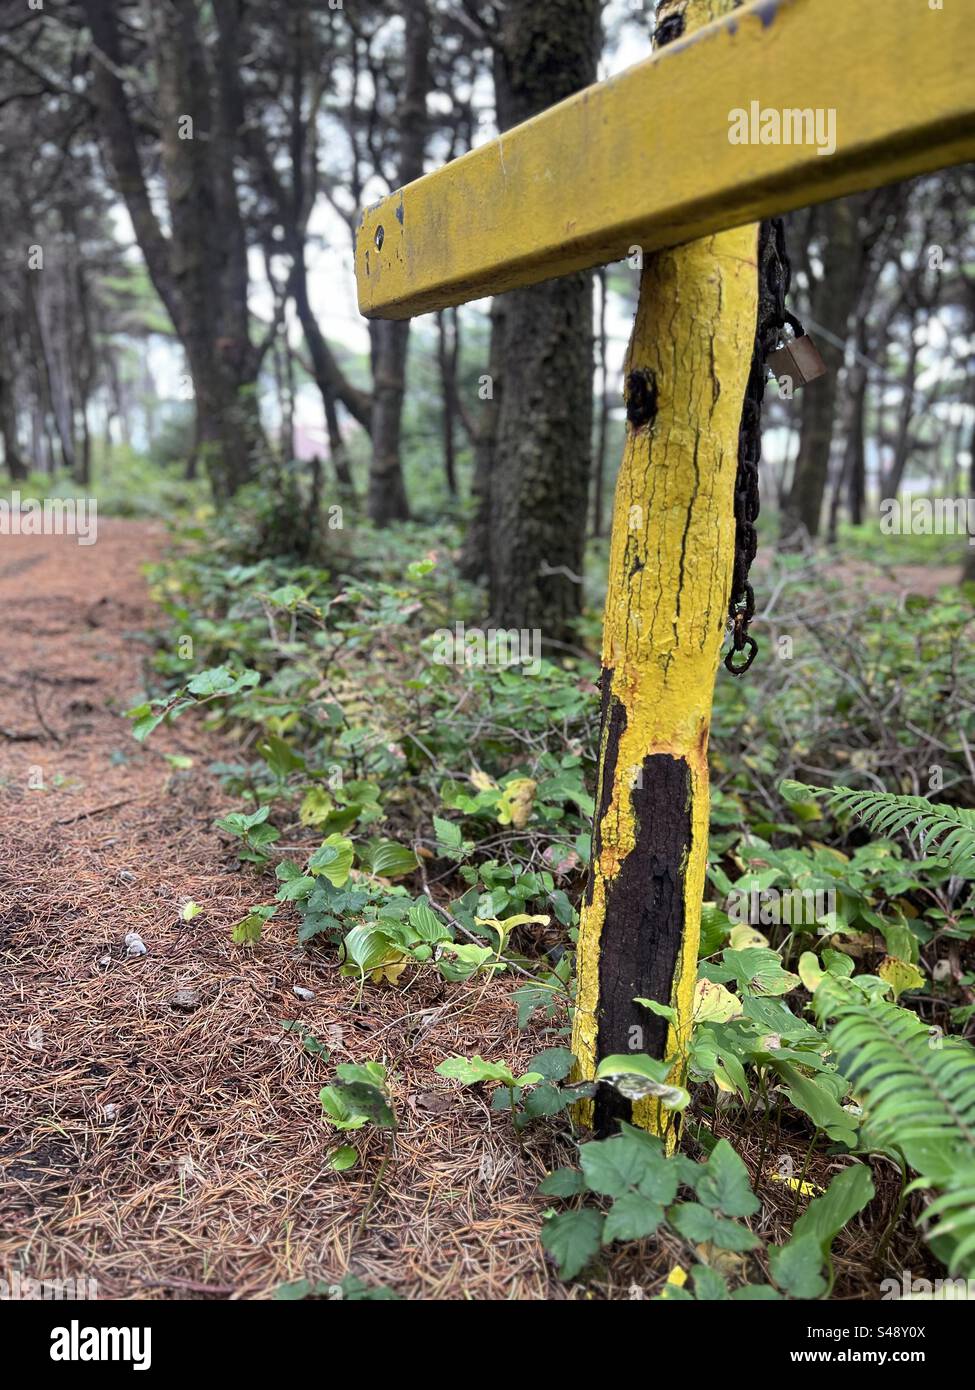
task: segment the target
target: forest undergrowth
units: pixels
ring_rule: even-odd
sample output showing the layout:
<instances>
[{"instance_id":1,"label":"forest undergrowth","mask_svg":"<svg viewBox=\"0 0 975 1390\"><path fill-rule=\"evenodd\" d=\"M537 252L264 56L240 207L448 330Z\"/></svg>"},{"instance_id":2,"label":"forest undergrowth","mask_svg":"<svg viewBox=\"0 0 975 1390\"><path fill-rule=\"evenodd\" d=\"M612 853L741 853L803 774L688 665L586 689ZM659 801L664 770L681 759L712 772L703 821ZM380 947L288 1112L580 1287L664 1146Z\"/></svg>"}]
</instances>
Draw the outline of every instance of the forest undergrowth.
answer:
<instances>
[{"instance_id":1,"label":"forest undergrowth","mask_svg":"<svg viewBox=\"0 0 975 1390\"><path fill-rule=\"evenodd\" d=\"M339 974L347 1010L368 1017L391 992L421 991L434 979L459 1003L502 988L510 998L512 1044L461 1057L444 1050L430 1083L449 1103L458 1083L484 1098L503 1121L513 1152L535 1133L553 1169L540 1185L541 1244L563 1280L598 1292L610 1269L615 1296L683 1298L880 1297L885 1280L975 1274L975 1091L972 863L975 852L975 768L972 761L973 609L964 591L925 597L879 583L844 587L833 556L778 556L764 574L763 658L743 682L719 676L712 733L712 836L687 1087L668 1084L669 1064L644 1055L606 1061L601 1076L630 1095L650 1095L682 1117L679 1153L635 1128L598 1142L580 1128L569 1041L574 947L589 855L598 731L597 661L586 654L596 623L582 626L579 651L543 661L536 673L479 662L479 593L457 577L455 537L416 525L385 536L326 536L327 563L260 559L253 526L268 521L264 506L214 530L209 521L185 527L150 579L169 621L158 635L148 698L129 712L137 739L180 717L200 718L234 744L236 756L214 767L236 808L216 821L228 853L262 888L233 929L235 948L258 964L270 923L321 969ZM334 1176L364 1170L373 1183L356 1221L368 1225L396 1168L401 1095L381 1045L341 1062L301 1021L282 1022L320 1062L322 1123ZM458 621L465 622L470 659L445 664L437 655ZM518 1028L546 1042L521 1068ZM328 1296L328 1284L300 1281L283 1296ZM666 1001L645 1000L648 1012L667 1014Z\"/></svg>"}]
</instances>

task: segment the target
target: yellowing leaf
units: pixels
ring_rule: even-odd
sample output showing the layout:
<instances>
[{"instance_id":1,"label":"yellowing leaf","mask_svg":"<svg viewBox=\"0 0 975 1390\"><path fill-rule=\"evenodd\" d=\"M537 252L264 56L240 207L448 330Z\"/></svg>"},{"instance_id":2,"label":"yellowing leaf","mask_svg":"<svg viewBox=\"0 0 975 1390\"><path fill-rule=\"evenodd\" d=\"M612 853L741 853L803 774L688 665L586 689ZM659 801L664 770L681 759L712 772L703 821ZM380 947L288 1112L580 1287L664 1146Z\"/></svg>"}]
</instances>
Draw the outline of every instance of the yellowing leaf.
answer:
<instances>
[{"instance_id":1,"label":"yellowing leaf","mask_svg":"<svg viewBox=\"0 0 975 1390\"><path fill-rule=\"evenodd\" d=\"M693 1021L697 1023L707 1022L724 1023L742 1015L743 1009L740 999L721 984L699 978L695 987L694 996Z\"/></svg>"},{"instance_id":2,"label":"yellowing leaf","mask_svg":"<svg viewBox=\"0 0 975 1390\"><path fill-rule=\"evenodd\" d=\"M498 790L498 784L486 773L478 769L473 769L470 775L470 780L475 789L480 792Z\"/></svg>"},{"instance_id":3,"label":"yellowing leaf","mask_svg":"<svg viewBox=\"0 0 975 1390\"><path fill-rule=\"evenodd\" d=\"M676 1266L671 1269L666 1282L677 1287L682 1287L686 1284L687 1278L687 1273L681 1266Z\"/></svg>"},{"instance_id":4,"label":"yellowing leaf","mask_svg":"<svg viewBox=\"0 0 975 1390\"><path fill-rule=\"evenodd\" d=\"M384 979L391 985L395 987L409 962L406 956L401 956L397 959L388 961L372 972L371 977L372 982L377 985Z\"/></svg>"},{"instance_id":5,"label":"yellowing leaf","mask_svg":"<svg viewBox=\"0 0 975 1390\"><path fill-rule=\"evenodd\" d=\"M533 779L521 778L508 783L503 789L498 811L498 823L504 825L510 824L519 829L524 827L531 817L537 785Z\"/></svg>"},{"instance_id":6,"label":"yellowing leaf","mask_svg":"<svg viewBox=\"0 0 975 1390\"><path fill-rule=\"evenodd\" d=\"M302 801L299 813L300 823L304 826L316 826L324 823L333 810L334 802L328 792L321 788L313 787L307 792Z\"/></svg>"},{"instance_id":7,"label":"yellowing leaf","mask_svg":"<svg viewBox=\"0 0 975 1390\"><path fill-rule=\"evenodd\" d=\"M769 943L768 938L747 923L742 923L732 929L729 938L730 946L734 949L747 949L753 947L767 947Z\"/></svg>"},{"instance_id":8,"label":"yellowing leaf","mask_svg":"<svg viewBox=\"0 0 975 1390\"><path fill-rule=\"evenodd\" d=\"M798 973L803 984L810 993L814 993L827 974L822 968L816 954L810 951L805 951L800 957L798 964Z\"/></svg>"},{"instance_id":9,"label":"yellowing leaf","mask_svg":"<svg viewBox=\"0 0 975 1390\"><path fill-rule=\"evenodd\" d=\"M508 935L513 928L530 923L537 923L548 926L551 920L550 915L517 914L506 919L486 918L474 917L477 924L491 926L500 934Z\"/></svg>"},{"instance_id":10,"label":"yellowing leaf","mask_svg":"<svg viewBox=\"0 0 975 1390\"><path fill-rule=\"evenodd\" d=\"M895 1002L905 990L922 986L924 982L924 977L917 967L894 957L886 956L878 968L878 975L891 985Z\"/></svg>"}]
</instances>

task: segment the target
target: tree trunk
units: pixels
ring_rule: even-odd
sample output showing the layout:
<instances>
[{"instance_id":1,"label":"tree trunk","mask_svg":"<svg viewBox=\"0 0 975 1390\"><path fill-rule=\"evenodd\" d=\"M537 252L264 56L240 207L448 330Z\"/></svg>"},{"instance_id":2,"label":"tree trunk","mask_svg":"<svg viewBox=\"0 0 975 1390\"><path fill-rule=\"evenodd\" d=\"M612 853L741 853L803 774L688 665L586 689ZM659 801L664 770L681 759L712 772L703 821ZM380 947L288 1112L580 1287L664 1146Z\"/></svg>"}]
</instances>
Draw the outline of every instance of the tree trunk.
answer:
<instances>
[{"instance_id":1,"label":"tree trunk","mask_svg":"<svg viewBox=\"0 0 975 1390\"><path fill-rule=\"evenodd\" d=\"M975 584L975 529L969 534L967 554L964 561L962 575L962 582L970 582ZM972 426L969 448L970 452L969 477L969 498L975 498L975 422ZM971 402L975 405L975 399Z\"/></svg>"},{"instance_id":2,"label":"tree trunk","mask_svg":"<svg viewBox=\"0 0 975 1390\"><path fill-rule=\"evenodd\" d=\"M498 296L492 301L487 379L479 389L477 424L473 435L474 453L474 469L471 493L475 509L464 543L460 569L465 578L476 581L490 575L492 530L492 487L499 416L502 398L506 311L509 296Z\"/></svg>"},{"instance_id":3,"label":"tree trunk","mask_svg":"<svg viewBox=\"0 0 975 1390\"><path fill-rule=\"evenodd\" d=\"M368 487L368 514L379 527L410 517L400 457L402 410L405 392L410 320L396 321L375 321L371 326L374 375L372 426L373 455ZM401 187L421 176L427 129L426 99L430 84L430 19L427 0L406 0L405 68L403 101L400 108L398 177Z\"/></svg>"},{"instance_id":4,"label":"tree trunk","mask_svg":"<svg viewBox=\"0 0 975 1390\"><path fill-rule=\"evenodd\" d=\"M212 13L215 30L213 44L205 44L200 30L201 14L193 0L174 0L151 11L162 173L169 215L169 235L164 235L154 210L142 164L137 134L140 118L131 110L123 79L126 68L117 0L83 0L83 9L100 55L93 65L93 90L106 149L151 277L186 352L195 390L197 447L206 463L215 497L223 501L254 476L263 442L255 394L259 362L249 337L247 248L236 184L237 143L243 123L239 87L239 9L235 0L213 0Z\"/></svg>"},{"instance_id":5,"label":"tree trunk","mask_svg":"<svg viewBox=\"0 0 975 1390\"><path fill-rule=\"evenodd\" d=\"M902 390L893 460L883 485L884 498L897 498L911 450L911 427L914 411L914 400L919 346L916 340L915 325L912 319L910 330L910 342L902 383Z\"/></svg>"},{"instance_id":6,"label":"tree trunk","mask_svg":"<svg viewBox=\"0 0 975 1390\"><path fill-rule=\"evenodd\" d=\"M491 616L504 627L539 629L545 642L571 642L582 603L582 566L587 519L592 436L593 335L592 275L586 271L506 295L505 384L500 411L492 495ZM595 81L600 39L600 0L515 0L504 13L496 74L499 124L504 130Z\"/></svg>"},{"instance_id":7,"label":"tree trunk","mask_svg":"<svg viewBox=\"0 0 975 1390\"><path fill-rule=\"evenodd\" d=\"M850 517L852 523L857 526L863 523L866 500L866 420L868 376L866 367L858 361L853 368L849 430L846 447L847 459L846 470Z\"/></svg>"},{"instance_id":8,"label":"tree trunk","mask_svg":"<svg viewBox=\"0 0 975 1390\"><path fill-rule=\"evenodd\" d=\"M829 467L839 379L844 359L844 351L825 339L819 344L828 375L801 390L801 425L800 444L791 488L782 517L782 540L792 539L802 530L811 538L818 536ZM858 235L859 200L853 197L823 205L823 223L827 230L822 277L814 286L811 296L811 315L840 340L845 340L849 318L857 300L863 249Z\"/></svg>"},{"instance_id":9,"label":"tree trunk","mask_svg":"<svg viewBox=\"0 0 975 1390\"><path fill-rule=\"evenodd\" d=\"M456 309L452 315L455 326L454 335L450 336L448 311L437 312L438 356L442 403L442 429L444 468L447 487L452 498L457 496L455 422L457 385L456 380L457 362Z\"/></svg>"},{"instance_id":10,"label":"tree trunk","mask_svg":"<svg viewBox=\"0 0 975 1390\"><path fill-rule=\"evenodd\" d=\"M16 378L12 358L13 354L8 353L8 345L12 340L9 321L0 315L0 437L3 443L5 466L11 480L15 482L27 478L29 470L21 452L18 435L18 427L16 398Z\"/></svg>"}]
</instances>

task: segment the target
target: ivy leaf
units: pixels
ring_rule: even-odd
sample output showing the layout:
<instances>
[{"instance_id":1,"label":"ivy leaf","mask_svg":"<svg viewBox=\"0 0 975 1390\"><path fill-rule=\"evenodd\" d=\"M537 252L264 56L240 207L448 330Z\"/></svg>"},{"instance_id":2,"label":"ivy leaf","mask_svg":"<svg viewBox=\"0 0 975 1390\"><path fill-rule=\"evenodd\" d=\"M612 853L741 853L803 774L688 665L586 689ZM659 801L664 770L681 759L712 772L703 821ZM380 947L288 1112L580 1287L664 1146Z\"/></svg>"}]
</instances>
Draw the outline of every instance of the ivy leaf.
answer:
<instances>
[{"instance_id":1,"label":"ivy leaf","mask_svg":"<svg viewBox=\"0 0 975 1390\"><path fill-rule=\"evenodd\" d=\"M668 1219L678 1232L696 1243L709 1243L725 1250L741 1252L753 1249L761 1243L752 1232L737 1222L720 1217L713 1211L698 1203L680 1203L668 1210Z\"/></svg>"},{"instance_id":2,"label":"ivy leaf","mask_svg":"<svg viewBox=\"0 0 975 1390\"><path fill-rule=\"evenodd\" d=\"M566 1167L562 1167L553 1171L539 1185L537 1190L541 1195L566 1198L580 1194L586 1190L586 1185L582 1173L575 1169Z\"/></svg>"},{"instance_id":3,"label":"ivy leaf","mask_svg":"<svg viewBox=\"0 0 975 1390\"><path fill-rule=\"evenodd\" d=\"M191 694L205 697L236 694L242 689L255 686L260 683L261 678L258 671L248 668L237 674L228 666L222 665L199 673L188 682L186 689Z\"/></svg>"},{"instance_id":4,"label":"ivy leaf","mask_svg":"<svg viewBox=\"0 0 975 1390\"><path fill-rule=\"evenodd\" d=\"M745 1217L755 1214L760 1208L760 1202L752 1193L747 1169L743 1161L726 1139L721 1139L715 1146L702 1173L698 1176L695 1187L700 1202L707 1207L717 1209L731 1217Z\"/></svg>"},{"instance_id":5,"label":"ivy leaf","mask_svg":"<svg viewBox=\"0 0 975 1390\"><path fill-rule=\"evenodd\" d=\"M584 1144L580 1151L580 1161L590 1190L601 1195L617 1197L638 1186L645 1173L651 1155L632 1135L620 1134L608 1139Z\"/></svg>"},{"instance_id":6,"label":"ivy leaf","mask_svg":"<svg viewBox=\"0 0 975 1390\"><path fill-rule=\"evenodd\" d=\"M781 1247L770 1247L768 1251L771 1274L779 1288L796 1299L814 1299L819 1297L826 1288L826 1282L821 1273L823 1259L819 1244L815 1236L808 1234Z\"/></svg>"},{"instance_id":7,"label":"ivy leaf","mask_svg":"<svg viewBox=\"0 0 975 1390\"><path fill-rule=\"evenodd\" d=\"M694 1284L695 1298L699 1301L726 1301L729 1297L726 1281L717 1271L705 1265L694 1265L690 1271Z\"/></svg>"},{"instance_id":8,"label":"ivy leaf","mask_svg":"<svg viewBox=\"0 0 975 1390\"><path fill-rule=\"evenodd\" d=\"M603 1237L605 1243L617 1240L629 1240L640 1239L652 1235L657 1229L665 1214L662 1206L636 1192L627 1192L616 1199L606 1218Z\"/></svg>"},{"instance_id":9,"label":"ivy leaf","mask_svg":"<svg viewBox=\"0 0 975 1390\"><path fill-rule=\"evenodd\" d=\"M560 1277L565 1280L573 1279L599 1251L605 1219L601 1213L590 1208L584 1208L579 1210L549 1215L542 1226L541 1239L543 1247L556 1260Z\"/></svg>"},{"instance_id":10,"label":"ivy leaf","mask_svg":"<svg viewBox=\"0 0 975 1390\"><path fill-rule=\"evenodd\" d=\"M575 1062L575 1056L569 1049L556 1047L545 1049L532 1057L528 1064L529 1069L538 1073L547 1080L553 1082L558 1082L563 1080L567 1077Z\"/></svg>"}]
</instances>

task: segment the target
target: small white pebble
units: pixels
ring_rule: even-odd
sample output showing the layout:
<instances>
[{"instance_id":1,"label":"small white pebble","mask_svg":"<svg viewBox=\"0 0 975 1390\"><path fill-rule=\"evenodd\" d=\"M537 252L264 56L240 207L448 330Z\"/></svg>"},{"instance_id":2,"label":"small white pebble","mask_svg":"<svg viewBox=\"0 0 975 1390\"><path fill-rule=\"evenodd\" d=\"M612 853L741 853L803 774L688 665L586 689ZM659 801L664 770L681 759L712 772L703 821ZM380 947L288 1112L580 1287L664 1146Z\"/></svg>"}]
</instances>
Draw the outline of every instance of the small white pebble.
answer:
<instances>
[{"instance_id":1,"label":"small white pebble","mask_svg":"<svg viewBox=\"0 0 975 1390\"><path fill-rule=\"evenodd\" d=\"M115 1103L106 1103L103 1108L103 1112L105 1119L111 1121L116 1117L118 1108Z\"/></svg>"},{"instance_id":2,"label":"small white pebble","mask_svg":"<svg viewBox=\"0 0 975 1390\"><path fill-rule=\"evenodd\" d=\"M110 954L106 954L99 958L99 965L104 968L108 968L112 962L112 958Z\"/></svg>"},{"instance_id":3,"label":"small white pebble","mask_svg":"<svg viewBox=\"0 0 975 1390\"><path fill-rule=\"evenodd\" d=\"M297 985L295 985L292 990L296 996L302 1000L309 1001L315 999L315 992Z\"/></svg>"},{"instance_id":4,"label":"small white pebble","mask_svg":"<svg viewBox=\"0 0 975 1390\"><path fill-rule=\"evenodd\" d=\"M137 957L147 954L147 947L139 934L135 932L127 932L124 939L127 950L128 957Z\"/></svg>"}]
</instances>

